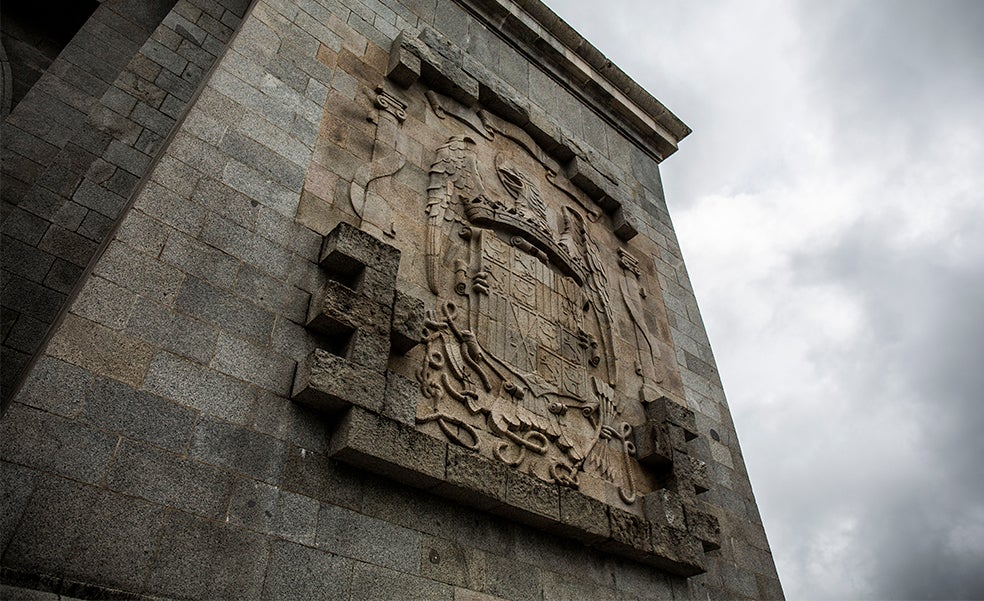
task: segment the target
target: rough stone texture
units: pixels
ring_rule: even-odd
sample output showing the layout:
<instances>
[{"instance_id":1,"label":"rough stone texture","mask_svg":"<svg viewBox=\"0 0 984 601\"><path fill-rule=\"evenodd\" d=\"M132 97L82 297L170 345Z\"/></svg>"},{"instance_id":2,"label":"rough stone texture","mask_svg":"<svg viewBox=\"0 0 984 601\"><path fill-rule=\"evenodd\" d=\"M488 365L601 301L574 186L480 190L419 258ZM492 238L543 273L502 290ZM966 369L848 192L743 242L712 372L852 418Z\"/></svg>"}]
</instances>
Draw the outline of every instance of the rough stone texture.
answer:
<instances>
[{"instance_id":1,"label":"rough stone texture","mask_svg":"<svg viewBox=\"0 0 984 601\"><path fill-rule=\"evenodd\" d=\"M227 511L233 480L229 473L193 459L127 440L123 442L115 460L106 477L106 487L111 490L214 519L222 518Z\"/></svg>"},{"instance_id":2,"label":"rough stone texture","mask_svg":"<svg viewBox=\"0 0 984 601\"><path fill-rule=\"evenodd\" d=\"M178 0L134 4L121 1L102 2L2 123L3 169L3 217L0 233L4 250L3 278L29 271L41 287L33 290L17 290L5 284L0 303L16 329L1 340L5 366L0 392L5 404L22 378L21 368L27 360L10 360L19 352L36 353L66 300L64 294L72 291L86 266L92 266L115 224L119 224L167 136L175 130L179 117L223 49L247 8L238 0L213 3L202 0ZM54 306L41 315L23 306L30 298L47 297ZM144 227L142 238L154 238ZM57 274L50 263L59 261ZM7 250L16 244L16 254ZM133 225L127 235L134 238Z\"/></svg>"},{"instance_id":3,"label":"rough stone texture","mask_svg":"<svg viewBox=\"0 0 984 601\"><path fill-rule=\"evenodd\" d=\"M560 518L559 487L542 481L537 478L512 470L507 472L505 504L495 511L503 515L516 518L528 523L550 525L558 522Z\"/></svg>"},{"instance_id":4,"label":"rough stone texture","mask_svg":"<svg viewBox=\"0 0 984 601\"><path fill-rule=\"evenodd\" d=\"M140 589L151 562L157 535L162 531L164 507L110 493L94 487L50 476L38 485L5 551L5 566L16 570L45 574L58 574L66 578L108 587L132 591Z\"/></svg>"},{"instance_id":5,"label":"rough stone texture","mask_svg":"<svg viewBox=\"0 0 984 601\"><path fill-rule=\"evenodd\" d=\"M0 419L1 564L7 589L67 597L333 599L781 598L781 591L700 315L666 207L657 165L690 130L537 1L433 0L183 0L136 4L106 0L3 124L3 390L24 383ZM668 336L662 356L675 358L680 393L656 415L637 416L637 437L645 420L672 427L657 432L669 495L638 502L636 514L526 474L445 441L435 423L417 425L419 336L433 302L424 275L423 224L431 163L456 104L439 116L422 93L428 89L487 112L485 119L459 125L476 137L512 135L599 207L599 218L636 257L647 289L662 297L666 313L649 315ZM346 340L302 327L328 287L370 299L383 319L349 321ZM373 374L362 403L328 416L288 399L297 382L314 381L337 398L355 398L343 365ZM368 183L364 207L350 200L362 167L390 156L403 159L400 168ZM374 103L380 85L406 105L403 121ZM305 358L327 352L317 378L303 375ZM685 579L669 572L702 562L708 572ZM642 115L652 115L665 133L656 133Z\"/></svg>"},{"instance_id":6,"label":"rough stone texture","mask_svg":"<svg viewBox=\"0 0 984 601\"><path fill-rule=\"evenodd\" d=\"M490 461L476 454L455 445L449 445L447 452L447 465L445 479L438 492L450 498L463 501L482 509L491 509L500 505L506 501L508 469L503 464Z\"/></svg>"},{"instance_id":7,"label":"rough stone texture","mask_svg":"<svg viewBox=\"0 0 984 601\"><path fill-rule=\"evenodd\" d=\"M294 400L322 412L333 413L354 405L378 412L383 408L386 380L384 375L359 366L341 357L319 349L314 351L299 367L295 381L293 395Z\"/></svg>"},{"instance_id":8,"label":"rough stone texture","mask_svg":"<svg viewBox=\"0 0 984 601\"><path fill-rule=\"evenodd\" d=\"M378 519L335 506L322 504L318 521L317 544L321 549L335 549L339 554L403 572L415 574L419 572L420 552L420 533L410 529L397 526Z\"/></svg>"},{"instance_id":9,"label":"rough stone texture","mask_svg":"<svg viewBox=\"0 0 984 601\"><path fill-rule=\"evenodd\" d=\"M352 560L330 553L284 541L273 541L268 568L268 574L264 582L262 600L277 601L284 599L304 599L330 601L348 598L351 587Z\"/></svg>"},{"instance_id":10,"label":"rough stone texture","mask_svg":"<svg viewBox=\"0 0 984 601\"><path fill-rule=\"evenodd\" d=\"M336 429L329 445L328 456L360 466L421 488L433 487L445 478L445 463L447 455L447 445L402 424L377 416L355 405L349 410Z\"/></svg>"},{"instance_id":11,"label":"rough stone texture","mask_svg":"<svg viewBox=\"0 0 984 601\"><path fill-rule=\"evenodd\" d=\"M392 330L390 334L390 340L393 351L399 354L405 354L419 343L424 323L424 303L419 300L397 290L394 300L392 322Z\"/></svg>"},{"instance_id":12,"label":"rough stone texture","mask_svg":"<svg viewBox=\"0 0 984 601\"><path fill-rule=\"evenodd\" d=\"M173 510L168 515L147 584L147 591L153 594L201 598L257 598L261 593L265 569L268 559L268 542L265 537L224 524L208 521Z\"/></svg>"}]
</instances>

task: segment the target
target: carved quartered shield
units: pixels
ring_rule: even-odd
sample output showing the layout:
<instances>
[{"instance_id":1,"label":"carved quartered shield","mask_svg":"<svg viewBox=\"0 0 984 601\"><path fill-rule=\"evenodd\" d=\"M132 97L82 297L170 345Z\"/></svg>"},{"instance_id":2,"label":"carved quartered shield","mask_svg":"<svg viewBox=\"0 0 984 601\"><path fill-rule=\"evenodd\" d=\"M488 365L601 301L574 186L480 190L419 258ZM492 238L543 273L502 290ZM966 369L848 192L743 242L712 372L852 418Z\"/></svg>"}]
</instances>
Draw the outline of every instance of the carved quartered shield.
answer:
<instances>
[{"instance_id":1,"label":"carved quartered shield","mask_svg":"<svg viewBox=\"0 0 984 601\"><path fill-rule=\"evenodd\" d=\"M552 173L536 161L536 150L500 137L496 145L479 136L455 135L439 148L428 179L426 256L427 282L439 301L426 322L425 357L418 375L426 403L418 412L418 422L436 424L448 439L471 449L480 449L511 465L545 479L576 487L583 472L616 484L625 503L634 499L631 427L620 416L623 404L615 391L618 370L611 291L619 291L617 258L613 250L604 253L588 228L598 217L589 203L552 181Z\"/></svg>"}]
</instances>

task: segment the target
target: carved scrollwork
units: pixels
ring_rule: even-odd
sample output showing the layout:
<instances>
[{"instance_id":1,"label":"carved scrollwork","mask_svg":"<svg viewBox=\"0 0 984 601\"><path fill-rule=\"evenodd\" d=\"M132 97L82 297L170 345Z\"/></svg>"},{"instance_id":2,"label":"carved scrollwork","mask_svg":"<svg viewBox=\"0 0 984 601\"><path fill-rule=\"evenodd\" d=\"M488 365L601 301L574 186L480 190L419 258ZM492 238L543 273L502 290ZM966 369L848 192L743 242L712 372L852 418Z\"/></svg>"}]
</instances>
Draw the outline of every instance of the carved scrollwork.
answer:
<instances>
[{"instance_id":1,"label":"carved scrollwork","mask_svg":"<svg viewBox=\"0 0 984 601\"><path fill-rule=\"evenodd\" d=\"M436 412L431 414L417 417L416 423L421 424L433 422L437 423L444 434L454 443L471 450L478 450L479 446L479 439L476 430L466 422L449 415L442 413ZM461 436L462 431L467 435L468 440Z\"/></svg>"},{"instance_id":2,"label":"carved scrollwork","mask_svg":"<svg viewBox=\"0 0 984 601\"><path fill-rule=\"evenodd\" d=\"M427 403L418 423L435 423L451 442L464 446L487 444L484 451L499 460L566 486L579 487L583 472L614 485L625 503L635 502L637 483L633 480L631 426L617 418L620 413L614 387L619 378L614 345L614 320L609 271L601 248L588 231L584 214L574 207L549 208L538 182L502 152L494 154L489 177L483 176L473 137L456 135L439 148L428 179L427 241L424 253L428 284L440 300L426 321L424 362L417 376ZM445 102L436 96L431 99L437 110L446 110ZM491 436L485 444L475 433L481 429Z\"/></svg>"},{"instance_id":3,"label":"carved scrollwork","mask_svg":"<svg viewBox=\"0 0 984 601\"><path fill-rule=\"evenodd\" d=\"M393 115L399 122L403 122L408 116L406 110L409 106L393 95L388 92L384 88L380 87L376 89L375 104L376 108L383 110Z\"/></svg>"}]
</instances>

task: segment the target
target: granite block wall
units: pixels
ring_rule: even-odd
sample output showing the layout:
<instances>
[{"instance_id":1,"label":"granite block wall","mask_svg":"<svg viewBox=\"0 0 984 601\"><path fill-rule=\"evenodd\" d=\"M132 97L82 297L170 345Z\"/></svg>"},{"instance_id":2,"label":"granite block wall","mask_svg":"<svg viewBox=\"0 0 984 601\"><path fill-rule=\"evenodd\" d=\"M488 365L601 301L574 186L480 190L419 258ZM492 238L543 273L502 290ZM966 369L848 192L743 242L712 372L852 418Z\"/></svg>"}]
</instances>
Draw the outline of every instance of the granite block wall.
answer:
<instances>
[{"instance_id":1,"label":"granite block wall","mask_svg":"<svg viewBox=\"0 0 984 601\"><path fill-rule=\"evenodd\" d=\"M179 0L99 97L65 147L36 156L34 175L22 175L22 198L5 203L4 286L4 369L32 364L0 421L0 565L5 594L37 590L81 598L254 599L736 599L783 598L710 348L662 194L657 161L673 149L638 143L634 129L590 102L589 85L553 68L541 57L564 53L541 47L536 57L512 37L524 21L546 29L588 64L594 51L538 2L459 2L451 0L257 0L250 6L206 0ZM328 281L320 265L322 241L340 222L359 224L350 186L372 155L379 122L372 122L375 92L391 70L390 49L401 32L432 29L483 64L498 85L563 135L541 137L573 140L595 163L620 176L633 226L659 249L650 257L662 293L686 404L694 413L698 435L692 453L707 463L711 485L702 497L721 526L720 549L705 552L705 573L685 578L364 470L332 457L332 434L340 420L290 400L298 366L326 341L308 328L308 306ZM426 170L440 141L421 134L397 148L407 164L393 177L388 193L418 204L426 194ZM51 165L71 164L74 184L54 190L41 184ZM73 266L58 289L50 287L58 260ZM31 344L17 342L23 316L33 319ZM399 247L399 236L367 224L371 234ZM410 119L425 116L425 105L409 106ZM55 218L76 207L72 223ZM90 214L104 226L83 228Z\"/></svg>"},{"instance_id":2,"label":"granite block wall","mask_svg":"<svg viewBox=\"0 0 984 601\"><path fill-rule=\"evenodd\" d=\"M4 367L0 391L5 404L24 377L24 369L39 350L70 299L76 295L84 272L94 263L175 126L247 8L244 2L202 3L191 1L126 2L104 1L2 123L2 249L2 350Z\"/></svg>"}]
</instances>

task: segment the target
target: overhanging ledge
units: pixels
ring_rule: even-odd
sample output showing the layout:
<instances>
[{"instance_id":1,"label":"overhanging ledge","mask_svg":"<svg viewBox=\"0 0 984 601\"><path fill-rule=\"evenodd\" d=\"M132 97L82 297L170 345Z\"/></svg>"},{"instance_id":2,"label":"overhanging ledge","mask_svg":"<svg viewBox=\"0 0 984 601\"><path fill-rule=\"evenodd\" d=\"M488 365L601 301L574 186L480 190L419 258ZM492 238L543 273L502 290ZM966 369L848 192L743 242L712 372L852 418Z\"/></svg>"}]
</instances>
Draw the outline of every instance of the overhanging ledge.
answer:
<instances>
[{"instance_id":1,"label":"overhanging ledge","mask_svg":"<svg viewBox=\"0 0 984 601\"><path fill-rule=\"evenodd\" d=\"M543 67L568 86L569 91L580 97L599 115L660 162L677 150L679 142L693 131L687 125L539 0L456 0L495 30L503 32L530 61Z\"/></svg>"}]
</instances>

